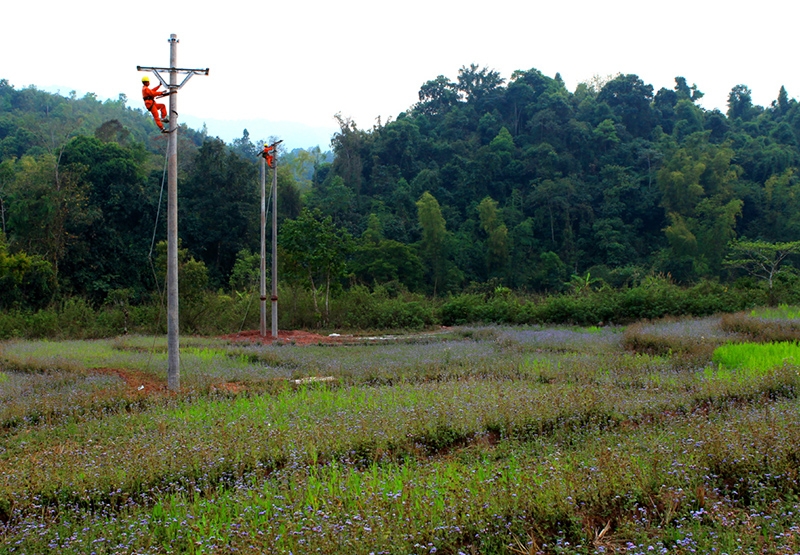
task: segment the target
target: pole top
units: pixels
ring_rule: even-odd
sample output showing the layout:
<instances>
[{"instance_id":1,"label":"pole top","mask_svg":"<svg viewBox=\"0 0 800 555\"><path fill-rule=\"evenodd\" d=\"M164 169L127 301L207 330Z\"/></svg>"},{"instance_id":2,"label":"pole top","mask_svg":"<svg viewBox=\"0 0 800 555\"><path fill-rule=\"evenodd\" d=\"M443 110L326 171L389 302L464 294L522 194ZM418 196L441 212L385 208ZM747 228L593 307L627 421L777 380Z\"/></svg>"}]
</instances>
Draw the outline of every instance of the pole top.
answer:
<instances>
[{"instance_id":1,"label":"pole top","mask_svg":"<svg viewBox=\"0 0 800 555\"><path fill-rule=\"evenodd\" d=\"M168 42L179 42L179 41L176 34L171 34L169 39Z\"/></svg>"}]
</instances>

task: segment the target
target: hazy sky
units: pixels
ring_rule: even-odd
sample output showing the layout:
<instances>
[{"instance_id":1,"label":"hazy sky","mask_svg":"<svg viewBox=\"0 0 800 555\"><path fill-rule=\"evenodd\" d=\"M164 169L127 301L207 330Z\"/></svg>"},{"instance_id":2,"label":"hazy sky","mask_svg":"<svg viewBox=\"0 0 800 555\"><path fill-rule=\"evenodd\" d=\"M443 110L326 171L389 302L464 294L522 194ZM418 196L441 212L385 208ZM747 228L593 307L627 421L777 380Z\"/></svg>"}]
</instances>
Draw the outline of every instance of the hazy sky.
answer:
<instances>
[{"instance_id":1,"label":"hazy sky","mask_svg":"<svg viewBox=\"0 0 800 555\"><path fill-rule=\"evenodd\" d=\"M128 3L89 0L4 2L0 52L0 75L18 89L31 85L50 91L94 93L101 99L116 99L121 92L129 97L129 106L141 107L139 66L169 66L169 35L178 36L178 67L210 69L210 76L193 76L179 94L179 119L198 129L206 122L209 133L230 142L247 127L253 140L282 136L289 148L319 145L325 150L336 127L335 113L353 119L360 128L371 129L379 115L384 122L415 104L420 85L442 74L455 81L459 68L473 63L496 70L507 80L514 70L536 68L551 78L558 71L571 91L581 82L599 76L634 73L657 89L674 87L674 76L683 76L706 94L699 104L724 111L731 87L745 83L752 91L755 104L769 106L783 84L792 98L800 98L800 70L795 62L797 46L796 22L800 6L792 1L763 0L751 3L709 0L637 1L630 0L582 1L494 0L490 1L408 0L401 2L346 0L196 2L186 0Z\"/></svg>"}]
</instances>

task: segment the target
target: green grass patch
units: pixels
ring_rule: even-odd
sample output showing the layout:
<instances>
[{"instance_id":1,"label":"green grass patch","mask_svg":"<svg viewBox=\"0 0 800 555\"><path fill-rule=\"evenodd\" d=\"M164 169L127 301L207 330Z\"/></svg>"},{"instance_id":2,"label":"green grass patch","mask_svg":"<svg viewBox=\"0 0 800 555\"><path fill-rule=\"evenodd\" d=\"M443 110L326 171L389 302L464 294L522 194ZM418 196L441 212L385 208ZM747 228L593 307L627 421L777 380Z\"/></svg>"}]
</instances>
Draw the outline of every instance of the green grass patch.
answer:
<instances>
[{"instance_id":1,"label":"green grass patch","mask_svg":"<svg viewBox=\"0 0 800 555\"><path fill-rule=\"evenodd\" d=\"M782 304L777 307L767 307L755 309L749 312L750 317L768 319L783 319L785 320L800 319L800 307L794 306L790 306L786 304Z\"/></svg>"},{"instance_id":2,"label":"green grass patch","mask_svg":"<svg viewBox=\"0 0 800 555\"><path fill-rule=\"evenodd\" d=\"M714 352L712 359L720 369L754 371L765 371L788 364L794 365L800 363L800 345L794 342L776 342L772 343L749 343L729 344L718 347Z\"/></svg>"}]
</instances>

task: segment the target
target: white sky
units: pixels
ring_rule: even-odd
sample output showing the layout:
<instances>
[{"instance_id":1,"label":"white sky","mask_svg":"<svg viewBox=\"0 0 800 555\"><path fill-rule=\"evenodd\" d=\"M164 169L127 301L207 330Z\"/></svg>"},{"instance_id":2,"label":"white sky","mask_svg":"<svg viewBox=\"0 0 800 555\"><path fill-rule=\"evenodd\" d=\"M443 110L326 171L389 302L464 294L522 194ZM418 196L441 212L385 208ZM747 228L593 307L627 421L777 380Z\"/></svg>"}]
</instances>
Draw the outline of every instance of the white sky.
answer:
<instances>
[{"instance_id":1,"label":"white sky","mask_svg":"<svg viewBox=\"0 0 800 555\"><path fill-rule=\"evenodd\" d=\"M333 114L352 118L362 130L371 128L379 115L384 122L415 104L420 85L442 74L455 81L459 68L473 63L496 70L507 80L515 69L537 69L551 78L559 71L569 90L594 76L633 72L655 88L674 88L674 77L680 74L706 94L699 104L725 112L728 92L739 83L752 89L754 104L769 106L783 84L792 98L800 98L800 70L795 66L799 4L791 0L762 0L756 3L725 0L678 0L655 2L628 0L490 0L320 1L233 0L228 2L169 1L128 3L93 0L5 1L2 12L4 23L0 39L0 75L18 89L31 85L61 94L94 92L101 100L127 94L130 106L140 107L141 76L135 66L169 66L169 34L178 35L178 67L210 69L210 76L193 76L179 94L179 119L198 129L206 122L210 134L231 142L246 127L254 141L274 136L285 138L288 147L329 146L329 137L337 128Z\"/></svg>"}]
</instances>

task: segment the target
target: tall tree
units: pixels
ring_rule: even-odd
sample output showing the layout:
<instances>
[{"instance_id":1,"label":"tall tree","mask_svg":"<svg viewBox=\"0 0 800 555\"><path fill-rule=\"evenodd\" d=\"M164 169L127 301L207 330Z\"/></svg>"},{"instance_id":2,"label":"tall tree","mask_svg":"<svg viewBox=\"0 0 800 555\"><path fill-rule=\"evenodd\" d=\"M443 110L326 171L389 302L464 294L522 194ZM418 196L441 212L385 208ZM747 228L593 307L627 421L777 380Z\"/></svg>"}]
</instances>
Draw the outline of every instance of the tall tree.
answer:
<instances>
[{"instance_id":1,"label":"tall tree","mask_svg":"<svg viewBox=\"0 0 800 555\"><path fill-rule=\"evenodd\" d=\"M467 101L480 101L495 92L504 84L504 80L497 71L486 68L480 68L475 64L470 64L470 67L463 66L460 68L457 80L457 90L462 93Z\"/></svg>"},{"instance_id":2,"label":"tall tree","mask_svg":"<svg viewBox=\"0 0 800 555\"><path fill-rule=\"evenodd\" d=\"M126 149L115 142L103 142L93 137L82 136L72 140L64 149L63 164L66 170L79 177L81 185L86 191L85 213L80 221L73 221L67 229L72 236L70 251L63 269L68 273L73 290L100 302L113 289L132 288L141 293L149 279L147 255L152 236L154 212L146 191L147 154L139 144Z\"/></svg>"},{"instance_id":3,"label":"tall tree","mask_svg":"<svg viewBox=\"0 0 800 555\"><path fill-rule=\"evenodd\" d=\"M509 238L508 229L500 215L497 202L486 196L478 206L478 210L481 226L487 237L487 244L486 261L487 273L489 277L505 275L509 260Z\"/></svg>"},{"instance_id":4,"label":"tall tree","mask_svg":"<svg viewBox=\"0 0 800 555\"><path fill-rule=\"evenodd\" d=\"M731 241L729 245L729 252L725 260L726 267L743 269L751 275L767 282L769 291L772 291L775 278L782 273L787 271L786 267L781 267L789 256L800 253L800 241L771 243L760 240L751 241L744 239Z\"/></svg>"},{"instance_id":5,"label":"tall tree","mask_svg":"<svg viewBox=\"0 0 800 555\"><path fill-rule=\"evenodd\" d=\"M208 267L212 283L218 287L228 284L229 276L235 262L236 253L245 248L255 249L258 243L259 215L259 200L257 169L255 165L233 152L219 139L208 139L200 148L185 182L181 186L179 207L181 223L180 230L184 246Z\"/></svg>"},{"instance_id":6,"label":"tall tree","mask_svg":"<svg viewBox=\"0 0 800 555\"><path fill-rule=\"evenodd\" d=\"M14 181L8 202L8 238L10 247L43 256L52 266L57 285L60 267L67 254L68 248L79 238L75 232L97 217L87 210L88 187L81 178L82 169L78 168L57 170L59 162L55 156L49 154L36 158L25 156L13 164Z\"/></svg>"},{"instance_id":7,"label":"tall tree","mask_svg":"<svg viewBox=\"0 0 800 555\"><path fill-rule=\"evenodd\" d=\"M419 102L415 107L415 112L431 116L439 115L446 113L454 105L458 102L458 92L456 84L451 82L444 75L439 75L436 79L427 81L420 89L418 94L419 98Z\"/></svg>"},{"instance_id":8,"label":"tall tree","mask_svg":"<svg viewBox=\"0 0 800 555\"><path fill-rule=\"evenodd\" d=\"M446 281L447 267L447 238L446 223L441 211L439 203L427 190L417 202L418 222L422 232L420 247L421 256L427 267L427 273L431 280L434 297Z\"/></svg>"},{"instance_id":9,"label":"tall tree","mask_svg":"<svg viewBox=\"0 0 800 555\"><path fill-rule=\"evenodd\" d=\"M782 85L779 91L778 97L773 106L777 109L778 114L782 116L787 114L791 106L791 103L789 99L788 94L784 86Z\"/></svg>"},{"instance_id":10,"label":"tall tree","mask_svg":"<svg viewBox=\"0 0 800 555\"><path fill-rule=\"evenodd\" d=\"M351 119L342 117L340 113L335 115L340 128L334 135L331 142L334 154L333 170L335 174L341 176L347 186L358 195L362 193L363 171L362 150L365 146L364 144L366 133L358 129L355 123Z\"/></svg>"},{"instance_id":11,"label":"tall tree","mask_svg":"<svg viewBox=\"0 0 800 555\"><path fill-rule=\"evenodd\" d=\"M747 86L740 84L733 87L728 97L728 110L727 115L731 120L740 119L746 121L750 120L754 113L752 101L752 92Z\"/></svg>"},{"instance_id":12,"label":"tall tree","mask_svg":"<svg viewBox=\"0 0 800 555\"><path fill-rule=\"evenodd\" d=\"M347 254L352 250L352 238L346 230L335 226L330 216L324 216L318 211L303 209L298 218L284 221L279 233L279 247L281 251L281 260L287 275L292 279L302 281L311 289L315 311L319 313L318 297L323 287L325 292L324 299L325 304L324 319L328 319L330 295L332 290L343 276Z\"/></svg>"},{"instance_id":13,"label":"tall tree","mask_svg":"<svg viewBox=\"0 0 800 555\"><path fill-rule=\"evenodd\" d=\"M671 247L670 259L680 265L674 268L673 275L686 279L693 276L686 273L686 264L690 265L694 276L713 276L719 273L726 246L735 235L736 220L741 215L742 201L734 196L735 189L741 169L732 164L733 151L728 148L715 146L709 143L705 134L695 134L693 138L667 158L656 179L662 192L662 203L670 223L664 230Z\"/></svg>"},{"instance_id":14,"label":"tall tree","mask_svg":"<svg viewBox=\"0 0 800 555\"><path fill-rule=\"evenodd\" d=\"M627 130L634 136L648 138L654 126L654 121L652 109L653 93L653 85L646 85L637 75L629 74L618 76L604 85L597 98L598 102L605 102L618 117L620 117Z\"/></svg>"},{"instance_id":15,"label":"tall tree","mask_svg":"<svg viewBox=\"0 0 800 555\"><path fill-rule=\"evenodd\" d=\"M676 84L674 88L680 101L684 99L695 102L702 98L705 94L699 91L696 84L694 84L690 87L688 86L685 78L680 76L675 78Z\"/></svg>"}]
</instances>

